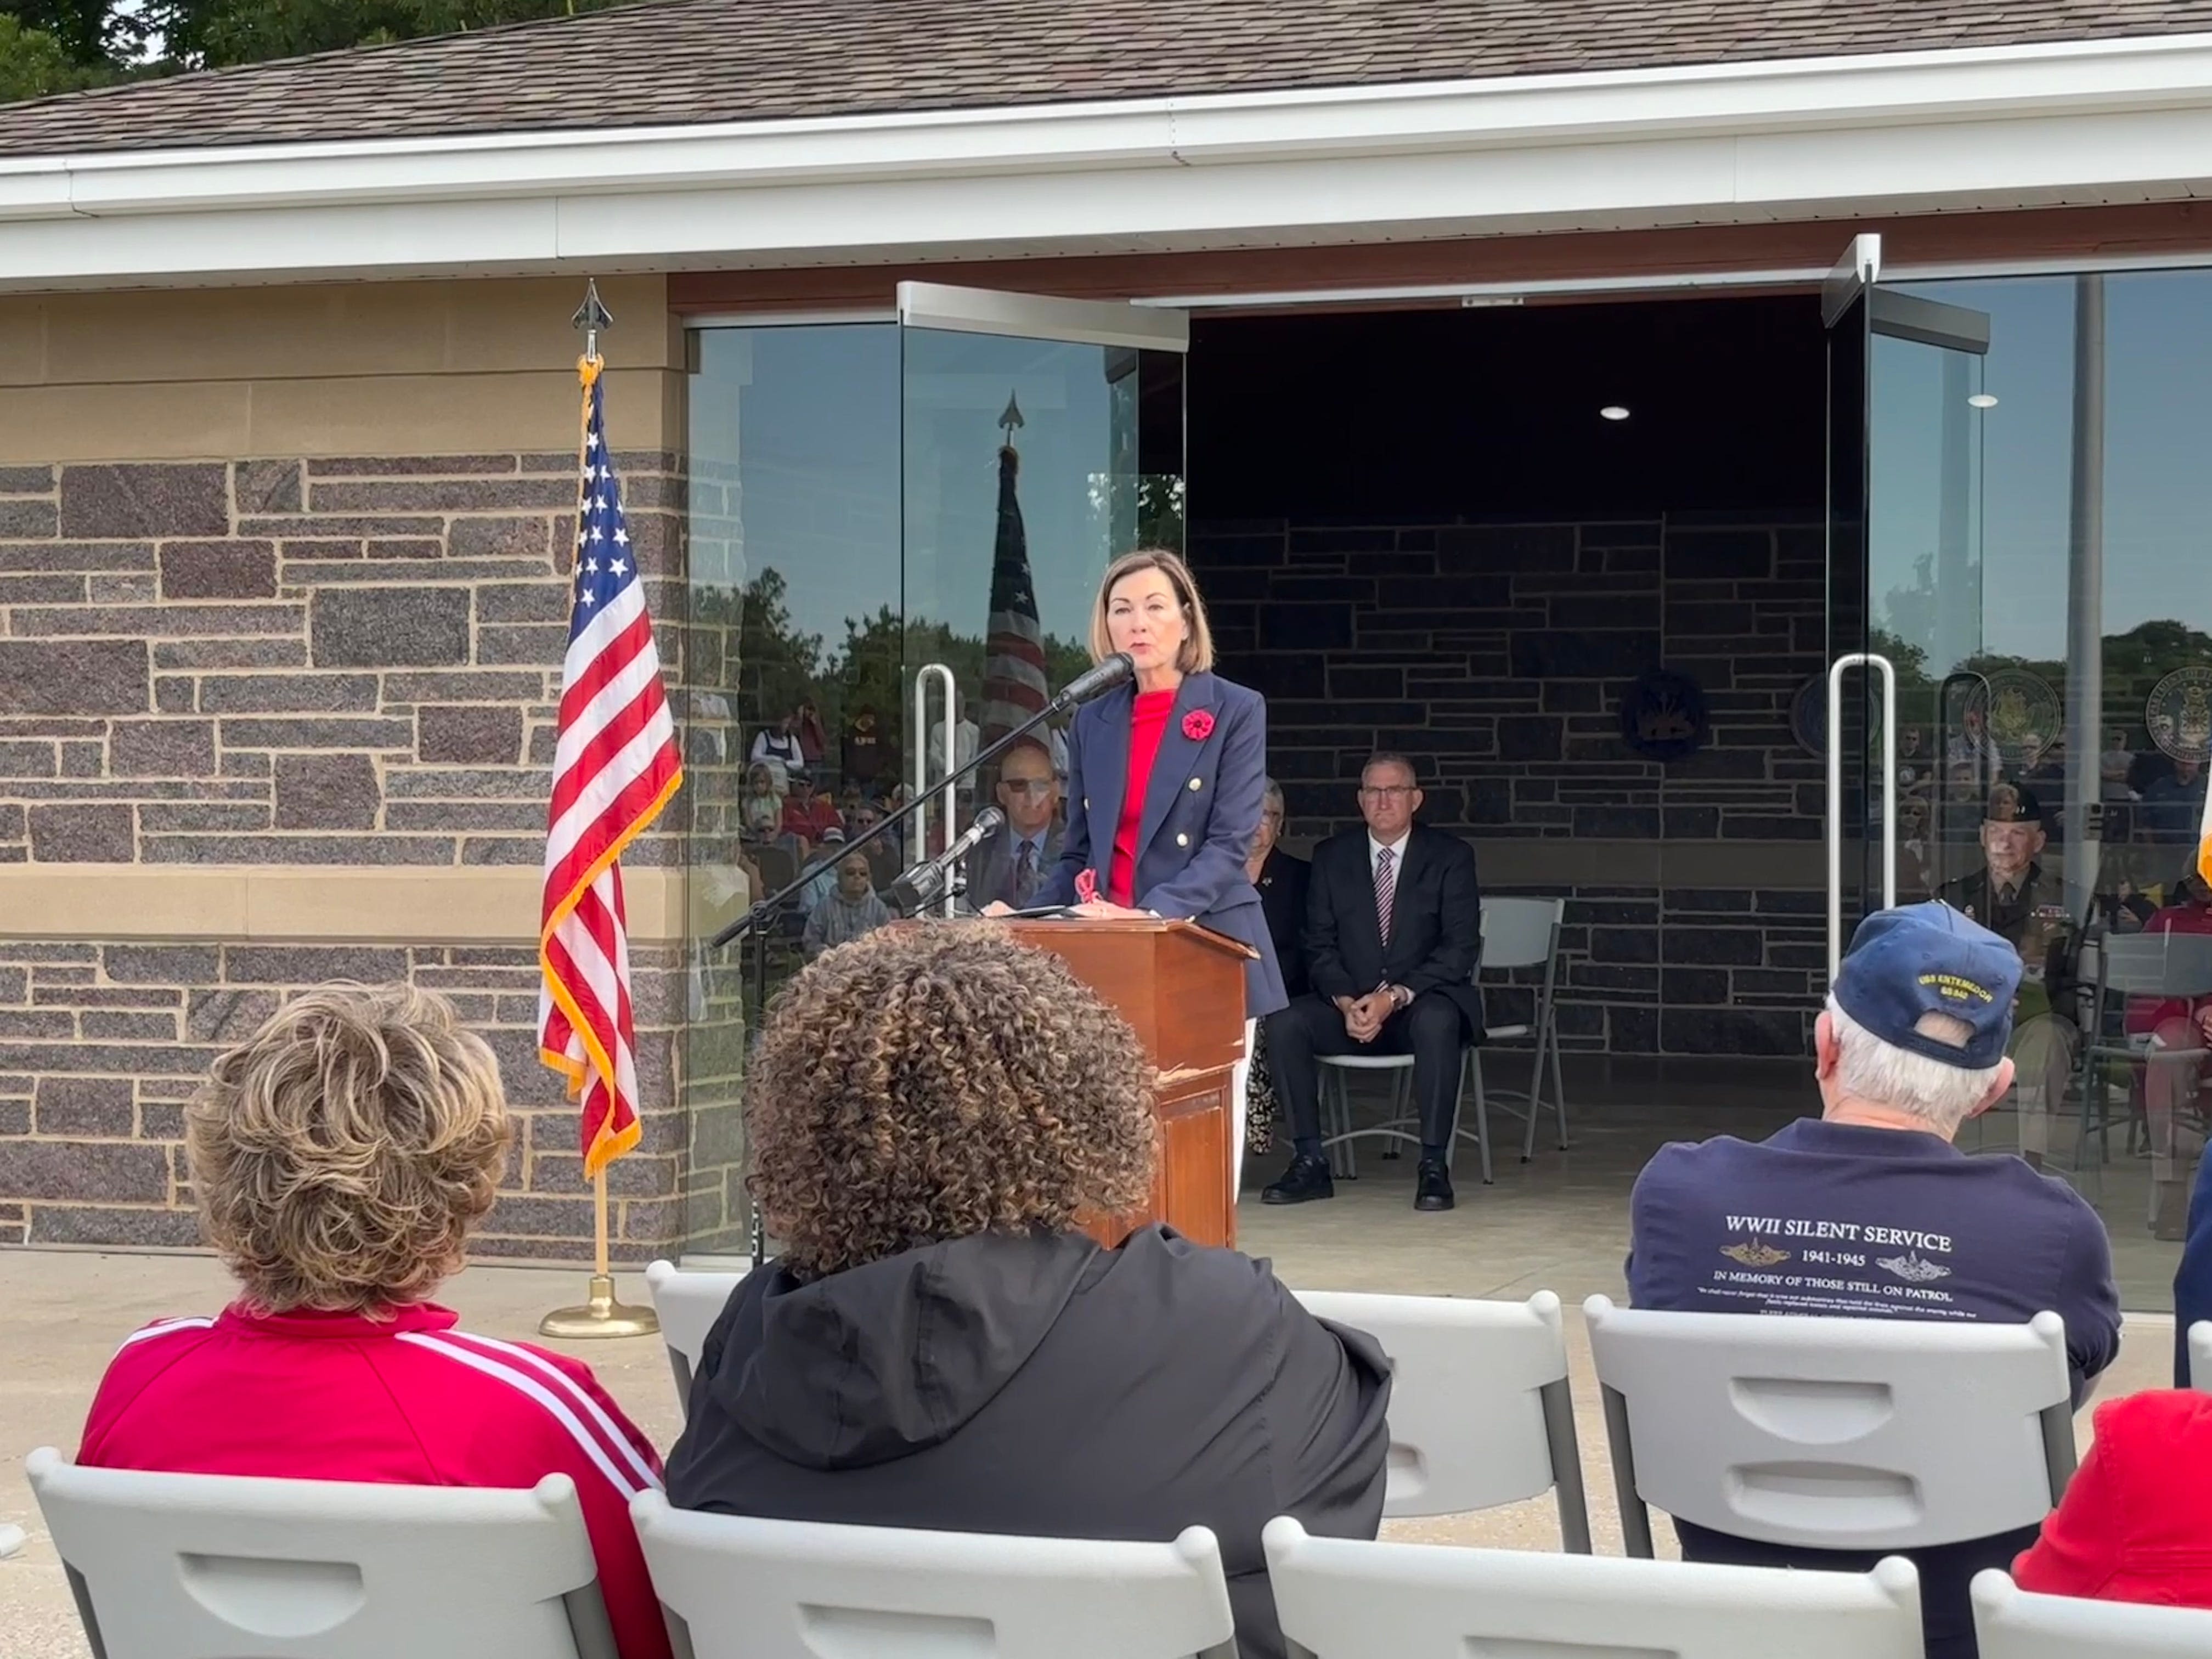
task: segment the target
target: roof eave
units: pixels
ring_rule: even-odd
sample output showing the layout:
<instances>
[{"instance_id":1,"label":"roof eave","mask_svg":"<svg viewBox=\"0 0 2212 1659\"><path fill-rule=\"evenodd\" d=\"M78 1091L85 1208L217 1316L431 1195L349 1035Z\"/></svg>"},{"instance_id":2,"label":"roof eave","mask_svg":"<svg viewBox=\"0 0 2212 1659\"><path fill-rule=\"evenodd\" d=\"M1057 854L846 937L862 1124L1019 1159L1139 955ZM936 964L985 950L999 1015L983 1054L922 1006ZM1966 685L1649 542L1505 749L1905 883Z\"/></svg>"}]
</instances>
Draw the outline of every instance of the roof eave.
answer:
<instances>
[{"instance_id":1,"label":"roof eave","mask_svg":"<svg viewBox=\"0 0 2212 1659\"><path fill-rule=\"evenodd\" d=\"M2212 190L2212 34L1459 82L817 119L0 159L0 287L21 289L771 263L907 258L921 250L1027 251L1355 239L1385 226L1400 234L1775 217L2078 199L2148 199Z\"/></svg>"}]
</instances>

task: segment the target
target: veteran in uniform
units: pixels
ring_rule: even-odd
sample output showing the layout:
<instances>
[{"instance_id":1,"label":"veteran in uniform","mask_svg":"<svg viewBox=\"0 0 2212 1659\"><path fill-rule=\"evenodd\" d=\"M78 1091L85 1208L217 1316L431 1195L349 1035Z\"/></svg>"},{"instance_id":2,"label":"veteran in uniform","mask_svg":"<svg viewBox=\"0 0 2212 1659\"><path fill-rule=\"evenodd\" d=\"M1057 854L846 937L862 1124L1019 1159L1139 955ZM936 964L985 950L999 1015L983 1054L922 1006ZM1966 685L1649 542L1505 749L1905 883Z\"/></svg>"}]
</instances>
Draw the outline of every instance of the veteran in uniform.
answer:
<instances>
[{"instance_id":1,"label":"veteran in uniform","mask_svg":"<svg viewBox=\"0 0 2212 1659\"><path fill-rule=\"evenodd\" d=\"M2079 1048L2070 974L2073 930L2065 910L2063 884L2038 862L2049 840L2039 800L2025 785L2006 782L1991 788L1978 834L1984 867L1944 884L1936 896L2006 940L2021 955L2024 974L2015 1006L2014 1034L2008 1051L2018 1070L2016 1097L2021 1156L2039 1170L2048 1158L2050 1114L2061 1106Z\"/></svg>"}]
</instances>

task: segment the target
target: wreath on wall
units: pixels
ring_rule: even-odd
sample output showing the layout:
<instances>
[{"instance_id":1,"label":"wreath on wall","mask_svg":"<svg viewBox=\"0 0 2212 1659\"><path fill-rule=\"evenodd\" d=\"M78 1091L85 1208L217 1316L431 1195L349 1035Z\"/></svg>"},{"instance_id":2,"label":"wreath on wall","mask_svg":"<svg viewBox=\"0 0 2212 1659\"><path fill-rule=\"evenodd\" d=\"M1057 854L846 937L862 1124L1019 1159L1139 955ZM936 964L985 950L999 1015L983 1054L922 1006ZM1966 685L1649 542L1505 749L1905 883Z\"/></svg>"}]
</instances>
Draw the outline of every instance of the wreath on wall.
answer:
<instances>
[{"instance_id":1,"label":"wreath on wall","mask_svg":"<svg viewBox=\"0 0 2212 1659\"><path fill-rule=\"evenodd\" d=\"M1691 677L1667 668L1645 670L1625 691L1619 708L1621 736L1631 750L1644 758L1663 762L1684 758L1700 750L1709 733L1709 714L1702 688Z\"/></svg>"}]
</instances>

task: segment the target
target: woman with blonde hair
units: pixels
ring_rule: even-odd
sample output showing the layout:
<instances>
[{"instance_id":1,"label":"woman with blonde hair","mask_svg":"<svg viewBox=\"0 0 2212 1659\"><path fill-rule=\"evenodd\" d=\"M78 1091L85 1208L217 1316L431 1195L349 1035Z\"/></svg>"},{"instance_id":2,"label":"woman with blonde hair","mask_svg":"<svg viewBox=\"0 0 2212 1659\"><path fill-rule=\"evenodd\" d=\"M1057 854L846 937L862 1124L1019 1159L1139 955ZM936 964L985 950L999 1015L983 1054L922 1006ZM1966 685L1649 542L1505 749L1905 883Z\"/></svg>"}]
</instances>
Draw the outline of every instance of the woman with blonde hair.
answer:
<instances>
[{"instance_id":1,"label":"woman with blonde hair","mask_svg":"<svg viewBox=\"0 0 2212 1659\"><path fill-rule=\"evenodd\" d=\"M186 1149L204 1233L240 1285L240 1296L218 1316L160 1320L125 1339L94 1400L78 1458L85 1465L141 1470L490 1488L525 1488L556 1472L574 1480L594 1547L603 1595L623 1659L667 1659L667 1633L627 1510L630 1499L659 1477L654 1450L577 1360L544 1349L460 1332L455 1315L428 1299L461 1267L468 1232L491 1208L513 1138L495 1058L441 995L409 988L331 984L294 999L244 1042L220 1056L185 1112Z\"/></svg>"},{"instance_id":2,"label":"woman with blonde hair","mask_svg":"<svg viewBox=\"0 0 2212 1659\"><path fill-rule=\"evenodd\" d=\"M772 1010L745 1082L755 1199L781 1254L742 1280L705 1341L682 1436L669 1458L668 1497L678 1507L787 1519L1074 1538L1169 1540L1196 1522L1219 1536L1243 1654L1265 1659L1285 1651L1265 1576L1261 1528L1284 1512L1319 1533L1372 1538L1379 1524L1386 1473L1388 1364L1370 1338L1310 1316L1261 1262L1146 1225L1108 1249L1078 1229L1140 1205L1152 1191L1158 1152L1150 1070L1133 1030L1062 962L981 921L878 931L828 952L798 975Z\"/></svg>"},{"instance_id":3,"label":"woman with blonde hair","mask_svg":"<svg viewBox=\"0 0 2212 1659\"><path fill-rule=\"evenodd\" d=\"M1181 557L1164 549L1142 549L1114 560L1101 581L1091 617L1089 647L1096 662L1125 653L1134 665L1133 682L1079 708L1067 733L1066 821L1060 860L1036 894L1036 903L1073 905L1084 915L1189 918L1253 948L1244 985L1248 1062L1253 1046L1253 1023L1286 1005L1287 998L1258 890L1248 873L1247 860L1261 815L1266 774L1266 707L1261 695L1213 673L1213 637L1194 578ZM1241 1098L1233 1115L1232 1185L1241 1170L1244 1121Z\"/></svg>"}]
</instances>

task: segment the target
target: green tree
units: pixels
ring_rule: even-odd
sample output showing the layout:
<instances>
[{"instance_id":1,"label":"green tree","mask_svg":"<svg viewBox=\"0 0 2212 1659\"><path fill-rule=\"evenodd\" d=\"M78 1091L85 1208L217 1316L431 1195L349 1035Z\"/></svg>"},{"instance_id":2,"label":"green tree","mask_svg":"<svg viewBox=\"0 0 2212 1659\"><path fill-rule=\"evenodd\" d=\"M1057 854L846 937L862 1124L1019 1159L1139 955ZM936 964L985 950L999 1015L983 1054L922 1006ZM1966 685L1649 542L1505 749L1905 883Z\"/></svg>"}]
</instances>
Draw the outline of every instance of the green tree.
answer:
<instances>
[{"instance_id":1,"label":"green tree","mask_svg":"<svg viewBox=\"0 0 2212 1659\"><path fill-rule=\"evenodd\" d=\"M88 71L74 62L60 40L50 32L29 26L15 15L0 10L0 101L10 101L75 90L88 83Z\"/></svg>"},{"instance_id":2,"label":"green tree","mask_svg":"<svg viewBox=\"0 0 2212 1659\"><path fill-rule=\"evenodd\" d=\"M311 53L383 44L599 10L623 0L0 0L0 101L43 96L123 80L252 64Z\"/></svg>"}]
</instances>

